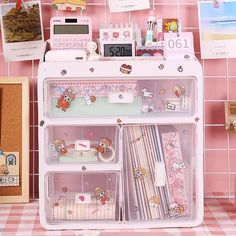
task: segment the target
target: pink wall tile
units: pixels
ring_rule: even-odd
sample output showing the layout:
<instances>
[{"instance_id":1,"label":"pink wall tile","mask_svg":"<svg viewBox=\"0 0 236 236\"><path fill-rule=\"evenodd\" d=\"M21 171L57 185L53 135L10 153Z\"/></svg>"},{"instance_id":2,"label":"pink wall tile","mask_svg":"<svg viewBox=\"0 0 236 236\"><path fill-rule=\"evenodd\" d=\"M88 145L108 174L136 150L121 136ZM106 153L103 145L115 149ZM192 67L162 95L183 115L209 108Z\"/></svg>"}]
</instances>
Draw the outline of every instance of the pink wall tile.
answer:
<instances>
[{"instance_id":1,"label":"pink wall tile","mask_svg":"<svg viewBox=\"0 0 236 236\"><path fill-rule=\"evenodd\" d=\"M205 95L205 99L208 100L225 100L227 97L227 81L225 77L221 77L223 78L205 78L205 91L206 91Z\"/></svg>"},{"instance_id":2,"label":"pink wall tile","mask_svg":"<svg viewBox=\"0 0 236 236\"><path fill-rule=\"evenodd\" d=\"M209 174L205 175L205 194L208 195L218 195L222 196L223 195L227 195L228 189L228 176L226 175L220 174L222 175L216 174Z\"/></svg>"},{"instance_id":3,"label":"pink wall tile","mask_svg":"<svg viewBox=\"0 0 236 236\"><path fill-rule=\"evenodd\" d=\"M143 30L146 30L147 26L147 24L146 24L150 11L151 10L144 10L141 12L142 11L131 12L130 16L131 22L138 23L140 28ZM160 13L159 12L158 10L158 17ZM159 10L159 5L158 8Z\"/></svg>"},{"instance_id":4,"label":"pink wall tile","mask_svg":"<svg viewBox=\"0 0 236 236\"><path fill-rule=\"evenodd\" d=\"M218 102L212 101L214 102L209 101L211 102L205 102L205 123L208 124L224 124L225 120L224 111L224 102Z\"/></svg>"},{"instance_id":5,"label":"pink wall tile","mask_svg":"<svg viewBox=\"0 0 236 236\"><path fill-rule=\"evenodd\" d=\"M34 154L35 152L34 151L30 151L30 159L29 163L30 167L29 165L30 173L30 174L34 174Z\"/></svg>"},{"instance_id":6,"label":"pink wall tile","mask_svg":"<svg viewBox=\"0 0 236 236\"><path fill-rule=\"evenodd\" d=\"M236 178L236 174L231 174L230 177L230 194L234 196L235 197L236 197L235 194L236 190L235 192L236 185L235 187Z\"/></svg>"},{"instance_id":7,"label":"pink wall tile","mask_svg":"<svg viewBox=\"0 0 236 236\"><path fill-rule=\"evenodd\" d=\"M229 148L232 148L230 149L234 148L235 150L236 146L236 133L231 133L233 132L229 133Z\"/></svg>"},{"instance_id":8,"label":"pink wall tile","mask_svg":"<svg viewBox=\"0 0 236 236\"><path fill-rule=\"evenodd\" d=\"M105 13L105 7L103 6L87 6L87 7L86 11L82 14L85 16L89 16L92 20L92 27L97 29L100 28L101 24L104 24L105 20L105 16L104 11Z\"/></svg>"},{"instance_id":9,"label":"pink wall tile","mask_svg":"<svg viewBox=\"0 0 236 236\"><path fill-rule=\"evenodd\" d=\"M232 172L236 172L236 150L231 150L229 151L230 163L230 171Z\"/></svg>"},{"instance_id":10,"label":"pink wall tile","mask_svg":"<svg viewBox=\"0 0 236 236\"><path fill-rule=\"evenodd\" d=\"M210 151L206 150L205 153L205 172L227 172L228 168L228 160L227 151L218 151L220 150L214 151Z\"/></svg>"},{"instance_id":11,"label":"pink wall tile","mask_svg":"<svg viewBox=\"0 0 236 236\"><path fill-rule=\"evenodd\" d=\"M198 11L195 5L186 5L186 6L182 8L181 7L179 11L181 23L182 27L197 27L198 25Z\"/></svg>"},{"instance_id":12,"label":"pink wall tile","mask_svg":"<svg viewBox=\"0 0 236 236\"><path fill-rule=\"evenodd\" d=\"M200 47L199 32L196 30L192 30L194 39L194 46L195 52L200 52Z\"/></svg>"},{"instance_id":13,"label":"pink wall tile","mask_svg":"<svg viewBox=\"0 0 236 236\"><path fill-rule=\"evenodd\" d=\"M2 37L0 35L0 53L4 52L3 51L2 42Z\"/></svg>"},{"instance_id":14,"label":"pink wall tile","mask_svg":"<svg viewBox=\"0 0 236 236\"><path fill-rule=\"evenodd\" d=\"M9 75L12 76L24 76L31 77L32 75L32 61L22 61L20 62L10 62L9 65L9 71L10 69Z\"/></svg>"},{"instance_id":15,"label":"pink wall tile","mask_svg":"<svg viewBox=\"0 0 236 236\"><path fill-rule=\"evenodd\" d=\"M218 149L227 148L227 136L224 127L205 127L205 148L208 149Z\"/></svg>"},{"instance_id":16,"label":"pink wall tile","mask_svg":"<svg viewBox=\"0 0 236 236\"><path fill-rule=\"evenodd\" d=\"M8 76L8 63L4 61L4 59L3 54L0 54L0 76Z\"/></svg>"},{"instance_id":17,"label":"pink wall tile","mask_svg":"<svg viewBox=\"0 0 236 236\"><path fill-rule=\"evenodd\" d=\"M229 99L232 100L236 100L236 79L235 77L231 78L233 77L229 77ZM235 65L235 71L236 69L236 63Z\"/></svg>"},{"instance_id":18,"label":"pink wall tile","mask_svg":"<svg viewBox=\"0 0 236 236\"><path fill-rule=\"evenodd\" d=\"M226 59L216 59L212 60L205 60L204 66L205 65L204 75L207 76L216 76L214 75L221 76L226 76L227 72L227 66Z\"/></svg>"},{"instance_id":19,"label":"pink wall tile","mask_svg":"<svg viewBox=\"0 0 236 236\"><path fill-rule=\"evenodd\" d=\"M110 22L113 24L117 24L121 23L126 24L124 23L129 23L129 14L128 12L120 13L111 13L110 14L109 9L107 9L107 20L108 24ZM135 22L135 16L132 12L131 14L131 18L133 15L133 19ZM105 22L105 18L104 18L102 19L101 19L103 24ZM99 25L98 28L100 27Z\"/></svg>"},{"instance_id":20,"label":"pink wall tile","mask_svg":"<svg viewBox=\"0 0 236 236\"><path fill-rule=\"evenodd\" d=\"M51 17L57 16L57 11L52 8L51 4L43 4L42 7L42 11L43 23L43 27L45 28L49 28L50 26L50 21Z\"/></svg>"},{"instance_id":21,"label":"pink wall tile","mask_svg":"<svg viewBox=\"0 0 236 236\"><path fill-rule=\"evenodd\" d=\"M231 76L236 76L236 60L234 57L233 59L229 59L228 62L228 75Z\"/></svg>"}]
</instances>

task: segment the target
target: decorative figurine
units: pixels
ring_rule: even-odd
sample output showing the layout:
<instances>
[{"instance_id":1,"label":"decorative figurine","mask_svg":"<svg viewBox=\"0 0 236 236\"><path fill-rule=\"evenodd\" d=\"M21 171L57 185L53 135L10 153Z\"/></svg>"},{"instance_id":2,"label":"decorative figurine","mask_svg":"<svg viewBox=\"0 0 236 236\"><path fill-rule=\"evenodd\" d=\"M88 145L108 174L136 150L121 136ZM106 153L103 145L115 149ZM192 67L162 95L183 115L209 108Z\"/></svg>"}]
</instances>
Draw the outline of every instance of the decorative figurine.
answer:
<instances>
[{"instance_id":1,"label":"decorative figurine","mask_svg":"<svg viewBox=\"0 0 236 236\"><path fill-rule=\"evenodd\" d=\"M110 201L110 199L111 198L107 197L107 192L105 192L102 188L98 187L97 187L96 186L95 193L97 200L101 200L102 205L105 205L106 202Z\"/></svg>"},{"instance_id":2,"label":"decorative figurine","mask_svg":"<svg viewBox=\"0 0 236 236\"><path fill-rule=\"evenodd\" d=\"M71 89L66 89L58 100L57 102L57 106L56 107L63 110L64 112L70 107L72 100L74 100L76 93L76 92Z\"/></svg>"},{"instance_id":3,"label":"decorative figurine","mask_svg":"<svg viewBox=\"0 0 236 236\"><path fill-rule=\"evenodd\" d=\"M87 49L89 53L87 60L90 61L95 61L100 60L101 56L97 53L96 54L97 47L97 43L93 41L89 42L88 41L87 48Z\"/></svg>"}]
</instances>

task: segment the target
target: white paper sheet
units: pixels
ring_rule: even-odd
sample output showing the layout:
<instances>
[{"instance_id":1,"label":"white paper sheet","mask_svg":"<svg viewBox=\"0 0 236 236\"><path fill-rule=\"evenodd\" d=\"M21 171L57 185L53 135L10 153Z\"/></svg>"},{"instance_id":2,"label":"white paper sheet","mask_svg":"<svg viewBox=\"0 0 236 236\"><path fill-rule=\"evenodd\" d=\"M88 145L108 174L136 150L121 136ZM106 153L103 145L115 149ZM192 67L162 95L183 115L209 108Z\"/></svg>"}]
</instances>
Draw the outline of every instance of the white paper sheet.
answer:
<instances>
[{"instance_id":1,"label":"white paper sheet","mask_svg":"<svg viewBox=\"0 0 236 236\"><path fill-rule=\"evenodd\" d=\"M139 10L148 9L150 8L150 4L149 0L109 0L109 7L111 12L121 12L132 11Z\"/></svg>"}]
</instances>

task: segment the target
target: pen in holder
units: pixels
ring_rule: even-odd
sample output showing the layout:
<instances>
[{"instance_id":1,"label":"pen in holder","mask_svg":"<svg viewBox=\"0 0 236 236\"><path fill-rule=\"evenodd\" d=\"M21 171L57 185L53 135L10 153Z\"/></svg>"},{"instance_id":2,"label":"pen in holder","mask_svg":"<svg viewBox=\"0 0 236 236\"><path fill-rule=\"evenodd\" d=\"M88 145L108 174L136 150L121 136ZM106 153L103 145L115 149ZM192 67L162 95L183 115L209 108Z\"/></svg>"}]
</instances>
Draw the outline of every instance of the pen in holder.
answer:
<instances>
[{"instance_id":1,"label":"pen in holder","mask_svg":"<svg viewBox=\"0 0 236 236\"><path fill-rule=\"evenodd\" d=\"M154 32L156 32L156 26L157 24L156 19L156 15L155 10L152 10L148 18L147 25L147 30L146 35L145 46L151 46L155 38L154 36Z\"/></svg>"}]
</instances>

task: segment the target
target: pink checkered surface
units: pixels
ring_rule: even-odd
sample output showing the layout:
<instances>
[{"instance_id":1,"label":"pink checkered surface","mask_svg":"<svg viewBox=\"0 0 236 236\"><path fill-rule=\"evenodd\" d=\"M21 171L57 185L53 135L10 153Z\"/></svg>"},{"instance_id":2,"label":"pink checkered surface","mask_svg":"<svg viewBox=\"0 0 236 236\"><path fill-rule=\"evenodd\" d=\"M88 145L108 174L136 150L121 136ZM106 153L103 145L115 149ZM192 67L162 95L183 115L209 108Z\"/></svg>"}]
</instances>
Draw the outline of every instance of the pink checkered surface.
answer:
<instances>
[{"instance_id":1,"label":"pink checkered surface","mask_svg":"<svg viewBox=\"0 0 236 236\"><path fill-rule=\"evenodd\" d=\"M100 236L123 236L127 235L132 236L197 236L222 236L227 235L236 236L236 211L233 206L233 202L227 199L205 199L205 217L202 225L194 228L172 228L156 229L134 230L124 230L100 231ZM38 201L33 201L28 204L0 204L0 235L5 236L24 236L33 235L42 236L46 235L59 236L84 236L95 235L90 231L73 231L69 230L61 231L48 231L41 227L39 220Z\"/></svg>"}]
</instances>

